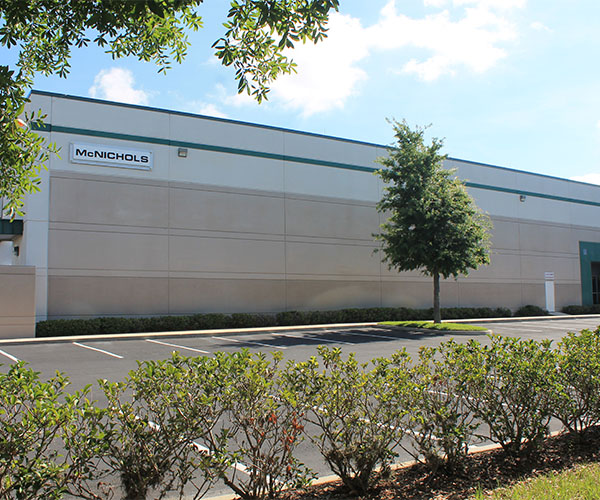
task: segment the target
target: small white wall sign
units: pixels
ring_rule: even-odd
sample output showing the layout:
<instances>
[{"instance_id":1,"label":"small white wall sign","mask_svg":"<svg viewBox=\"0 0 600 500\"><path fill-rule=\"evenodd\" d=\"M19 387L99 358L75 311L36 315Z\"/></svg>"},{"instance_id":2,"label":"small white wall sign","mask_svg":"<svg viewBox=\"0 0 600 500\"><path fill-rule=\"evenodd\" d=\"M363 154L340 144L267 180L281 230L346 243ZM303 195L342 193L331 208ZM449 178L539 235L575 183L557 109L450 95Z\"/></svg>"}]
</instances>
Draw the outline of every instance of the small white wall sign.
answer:
<instances>
[{"instance_id":1,"label":"small white wall sign","mask_svg":"<svg viewBox=\"0 0 600 500\"><path fill-rule=\"evenodd\" d=\"M555 312L555 272L544 272L545 282L545 295L546 309L550 312Z\"/></svg>"},{"instance_id":2,"label":"small white wall sign","mask_svg":"<svg viewBox=\"0 0 600 500\"><path fill-rule=\"evenodd\" d=\"M124 168L144 170L151 170L153 166L153 151L114 147L110 145L77 143L70 143L70 161L73 163L88 164Z\"/></svg>"}]
</instances>

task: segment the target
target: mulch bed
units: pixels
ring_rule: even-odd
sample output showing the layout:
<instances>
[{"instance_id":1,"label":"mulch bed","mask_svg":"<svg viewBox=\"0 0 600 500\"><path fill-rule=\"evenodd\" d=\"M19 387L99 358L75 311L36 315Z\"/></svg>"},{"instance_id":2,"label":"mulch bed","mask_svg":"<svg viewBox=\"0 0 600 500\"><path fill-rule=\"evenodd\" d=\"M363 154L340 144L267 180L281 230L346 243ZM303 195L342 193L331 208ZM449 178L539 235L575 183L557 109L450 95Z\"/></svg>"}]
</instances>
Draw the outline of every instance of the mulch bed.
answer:
<instances>
[{"instance_id":1,"label":"mulch bed","mask_svg":"<svg viewBox=\"0 0 600 500\"><path fill-rule=\"evenodd\" d=\"M493 489L499 486L507 486L515 482L553 471L567 469L579 463L600 461L600 427L594 427L587 430L581 438L565 434L548 438L537 454L527 462L511 460L500 450L496 450L472 454L468 459L462 472L450 475L438 472L435 476L424 466L419 464L392 472L389 478L380 480L377 485L369 495L360 497L354 496L338 481L284 494L285 500L390 500L394 499L413 500L461 500L473 497L478 489L485 490Z\"/></svg>"}]
</instances>

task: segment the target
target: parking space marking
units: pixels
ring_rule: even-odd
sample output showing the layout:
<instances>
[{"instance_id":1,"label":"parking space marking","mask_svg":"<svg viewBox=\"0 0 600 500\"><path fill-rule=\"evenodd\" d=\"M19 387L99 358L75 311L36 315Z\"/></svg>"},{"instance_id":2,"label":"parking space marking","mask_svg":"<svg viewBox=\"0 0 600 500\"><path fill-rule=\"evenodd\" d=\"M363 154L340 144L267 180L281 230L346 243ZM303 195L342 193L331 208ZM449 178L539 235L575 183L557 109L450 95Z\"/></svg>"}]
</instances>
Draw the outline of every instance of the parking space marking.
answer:
<instances>
[{"instance_id":1,"label":"parking space marking","mask_svg":"<svg viewBox=\"0 0 600 500\"><path fill-rule=\"evenodd\" d=\"M354 332L344 332L344 335L365 336L368 337L387 339L399 341L397 340L403 340L403 339L396 337L389 336L383 335L373 334Z\"/></svg>"},{"instance_id":2,"label":"parking space marking","mask_svg":"<svg viewBox=\"0 0 600 500\"><path fill-rule=\"evenodd\" d=\"M274 336L280 336L292 338L296 338L314 341L317 342L326 342L331 343L351 345L356 345L353 343L338 340L334 340L324 339L311 334L297 335L278 333Z\"/></svg>"},{"instance_id":3,"label":"parking space marking","mask_svg":"<svg viewBox=\"0 0 600 500\"><path fill-rule=\"evenodd\" d=\"M267 344L259 342L253 341L234 339L223 337L212 336L213 339L222 340L238 343L259 345L264 347L281 349L283 350L287 349L287 348L283 346L279 346L271 344Z\"/></svg>"},{"instance_id":4,"label":"parking space marking","mask_svg":"<svg viewBox=\"0 0 600 500\"><path fill-rule=\"evenodd\" d=\"M114 353L101 349L93 347L83 344L77 342L73 342L72 344L83 348L99 352L115 358L122 359L123 359L123 356Z\"/></svg>"},{"instance_id":5,"label":"parking space marking","mask_svg":"<svg viewBox=\"0 0 600 500\"><path fill-rule=\"evenodd\" d=\"M0 354L17 363L17 362L21 361L19 359L6 352L2 350L0 350Z\"/></svg>"},{"instance_id":6,"label":"parking space marking","mask_svg":"<svg viewBox=\"0 0 600 500\"><path fill-rule=\"evenodd\" d=\"M180 349L183 349L187 350L204 354L210 354L210 352L194 348L184 346L176 344L149 339L146 339L146 341L152 343L166 346L173 347Z\"/></svg>"},{"instance_id":7,"label":"parking space marking","mask_svg":"<svg viewBox=\"0 0 600 500\"><path fill-rule=\"evenodd\" d=\"M545 330L539 329L534 329L529 327L525 327L508 325L502 325L501 328L505 330L517 330L527 332L534 332L541 333Z\"/></svg>"}]
</instances>

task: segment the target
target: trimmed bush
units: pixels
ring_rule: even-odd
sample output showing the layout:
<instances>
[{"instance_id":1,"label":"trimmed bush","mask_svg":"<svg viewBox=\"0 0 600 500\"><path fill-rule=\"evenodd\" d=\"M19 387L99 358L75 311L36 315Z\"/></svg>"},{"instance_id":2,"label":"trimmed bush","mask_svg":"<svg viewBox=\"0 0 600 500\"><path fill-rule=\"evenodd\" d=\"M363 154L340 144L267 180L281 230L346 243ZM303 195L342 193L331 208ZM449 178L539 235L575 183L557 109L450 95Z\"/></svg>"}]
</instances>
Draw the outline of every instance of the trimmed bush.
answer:
<instances>
[{"instance_id":1,"label":"trimmed bush","mask_svg":"<svg viewBox=\"0 0 600 500\"><path fill-rule=\"evenodd\" d=\"M550 315L548 311L538 306L532 305L526 305L521 307L515 312L514 316L517 317L540 316L545 316Z\"/></svg>"},{"instance_id":2,"label":"trimmed bush","mask_svg":"<svg viewBox=\"0 0 600 500\"><path fill-rule=\"evenodd\" d=\"M310 439L319 450L333 472L339 476L346 487L356 494L365 494L373 484L376 478L375 470L379 467L385 472L396 454L395 449L400 443L404 434L402 424L406 411L402 405L406 399L405 392L408 388L409 366L410 359L405 352L396 354L393 360L381 359L375 360L371 369L366 364L359 364L353 353L343 360L341 350L319 346L318 351L322 366L314 356L309 361L290 365L285 375L290 395L306 413L306 419L311 425Z\"/></svg>"},{"instance_id":3,"label":"trimmed bush","mask_svg":"<svg viewBox=\"0 0 600 500\"><path fill-rule=\"evenodd\" d=\"M297 402L283 387L279 367L282 357L280 353L272 353L272 362L263 353L251 354L246 350L234 353L219 353L220 359L228 364L226 376L227 387L219 404L225 409L222 433L226 438L226 445L221 452L228 467L222 467L219 472L220 479L244 500L255 500L266 498L275 498L280 491L287 488L299 488L307 485L314 476L311 471L295 458L295 451L303 439L304 421L303 409L298 407ZM241 474L235 467L239 462L245 465L246 474Z\"/></svg>"},{"instance_id":4,"label":"trimmed bush","mask_svg":"<svg viewBox=\"0 0 600 500\"><path fill-rule=\"evenodd\" d=\"M400 307L398 308L359 308L328 311L288 311L275 314L243 313L226 314L218 313L197 314L193 315L131 318L121 317L104 317L88 319L64 319L41 321L36 324L36 337L75 336L128 333L197 330L262 327L319 324L422 320L430 320L433 316L433 309L413 309ZM442 318L448 319L469 318L502 317L510 317L510 310L503 308L442 308Z\"/></svg>"},{"instance_id":5,"label":"trimmed bush","mask_svg":"<svg viewBox=\"0 0 600 500\"><path fill-rule=\"evenodd\" d=\"M458 344L453 341L440 345L440 349L450 369L458 383L457 392L477 418L489 427L489 434L484 437L500 445L508 455L515 457L526 457L536 450L541 441L547 434L551 416L556 374L556 357L551 347L551 341L540 342L493 335L489 347L472 340L466 344Z\"/></svg>"},{"instance_id":6,"label":"trimmed bush","mask_svg":"<svg viewBox=\"0 0 600 500\"><path fill-rule=\"evenodd\" d=\"M581 434L586 428L600 423L600 329L593 331L585 329L578 333L568 333L558 345L558 367L556 393L556 398L553 404L553 415L560 420L569 431Z\"/></svg>"},{"instance_id":7,"label":"trimmed bush","mask_svg":"<svg viewBox=\"0 0 600 500\"><path fill-rule=\"evenodd\" d=\"M600 304L595 304L593 305L588 305L584 306L580 305L571 305L563 307L562 312L573 315L594 314L600 314Z\"/></svg>"},{"instance_id":8,"label":"trimmed bush","mask_svg":"<svg viewBox=\"0 0 600 500\"><path fill-rule=\"evenodd\" d=\"M39 373L29 369L22 361L10 367L6 373L0 373L0 499L32 500L42 498L52 500L61 499L66 492L76 494L83 491L80 484L90 477L93 469L84 457L96 455L102 437L82 423L91 420L98 412L88 400L89 387L72 395L65 391L69 381L65 375L58 373L47 381L40 380ZM69 448L75 434L78 440L85 443L85 451L76 456L58 451L57 445Z\"/></svg>"},{"instance_id":9,"label":"trimmed bush","mask_svg":"<svg viewBox=\"0 0 600 500\"><path fill-rule=\"evenodd\" d=\"M423 347L419 353L419 362L411 370L410 390L406 392L408 399L406 406L409 410L406 417L407 434L414 447L406 450L418 461L421 456L434 474L441 468L449 473L460 469L468 453L469 444L478 425L474 415L468 408L466 399L461 395L452 365L439 356L438 349Z\"/></svg>"}]
</instances>

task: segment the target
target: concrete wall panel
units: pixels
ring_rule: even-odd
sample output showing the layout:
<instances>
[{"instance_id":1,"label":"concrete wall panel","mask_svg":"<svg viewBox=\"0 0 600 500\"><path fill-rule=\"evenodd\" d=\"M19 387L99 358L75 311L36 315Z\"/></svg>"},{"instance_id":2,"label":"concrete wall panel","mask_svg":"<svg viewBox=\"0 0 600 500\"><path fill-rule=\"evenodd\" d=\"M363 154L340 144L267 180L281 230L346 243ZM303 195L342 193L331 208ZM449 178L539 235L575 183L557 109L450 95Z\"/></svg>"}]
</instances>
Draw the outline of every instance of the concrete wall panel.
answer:
<instances>
[{"instance_id":1,"label":"concrete wall panel","mask_svg":"<svg viewBox=\"0 0 600 500\"><path fill-rule=\"evenodd\" d=\"M285 310L285 280L267 280L199 279L183 278L177 279L171 278L169 288L170 314L187 314L219 312L223 313L244 312L277 312Z\"/></svg>"},{"instance_id":2,"label":"concrete wall panel","mask_svg":"<svg viewBox=\"0 0 600 500\"><path fill-rule=\"evenodd\" d=\"M186 182L246 189L253 189L269 191L283 191L283 161L276 159L267 159L240 155L189 149L187 158L176 158L176 149L172 148L173 159L170 176L171 181Z\"/></svg>"},{"instance_id":3,"label":"concrete wall panel","mask_svg":"<svg viewBox=\"0 0 600 500\"><path fill-rule=\"evenodd\" d=\"M0 338L35 337L35 322L36 318L35 299L36 278L34 266L23 266L1 265L0 270Z\"/></svg>"},{"instance_id":4,"label":"concrete wall panel","mask_svg":"<svg viewBox=\"0 0 600 500\"><path fill-rule=\"evenodd\" d=\"M308 158L345 164L373 168L381 168L375 161L378 156L377 149L371 145L350 141L337 140L335 139L295 133L284 133L285 156Z\"/></svg>"},{"instance_id":5,"label":"concrete wall panel","mask_svg":"<svg viewBox=\"0 0 600 500\"><path fill-rule=\"evenodd\" d=\"M341 198L347 199L350 197L358 201L365 201L375 203L379 200L379 188L377 178L372 174L365 172L305 164L285 162L285 189L287 193L314 196Z\"/></svg>"},{"instance_id":6,"label":"concrete wall panel","mask_svg":"<svg viewBox=\"0 0 600 500\"><path fill-rule=\"evenodd\" d=\"M250 126L224 121L172 114L170 118L170 136L172 140L219 147L232 148L276 154L283 154L283 138L285 132L273 128L256 126Z\"/></svg>"},{"instance_id":7,"label":"concrete wall panel","mask_svg":"<svg viewBox=\"0 0 600 500\"><path fill-rule=\"evenodd\" d=\"M378 258L373 255L373 247L360 245L339 245L315 243L287 242L286 247L287 274L317 274L347 276L372 276L378 279L380 266Z\"/></svg>"},{"instance_id":8,"label":"concrete wall panel","mask_svg":"<svg viewBox=\"0 0 600 500\"><path fill-rule=\"evenodd\" d=\"M328 238L359 239L373 241L372 234L378 227L379 216L375 208L370 206L327 202L322 202L294 199L286 199L286 209L285 213L287 234L291 236L306 236Z\"/></svg>"},{"instance_id":9,"label":"concrete wall panel","mask_svg":"<svg viewBox=\"0 0 600 500\"><path fill-rule=\"evenodd\" d=\"M169 261L169 270L174 271L199 271L220 273L281 274L285 273L284 250L284 243L280 241L225 238L211 238L180 236L172 236L170 240Z\"/></svg>"},{"instance_id":10,"label":"concrete wall panel","mask_svg":"<svg viewBox=\"0 0 600 500\"><path fill-rule=\"evenodd\" d=\"M49 297L48 312L49 318L74 317L89 317L119 315L165 315L169 313L168 302L168 278L147 278L88 276L50 276L48 280Z\"/></svg>"},{"instance_id":11,"label":"concrete wall panel","mask_svg":"<svg viewBox=\"0 0 600 500\"><path fill-rule=\"evenodd\" d=\"M515 309L523 305L521 297L521 283L470 282L467 280L461 280L459 293L460 295L460 307L506 307Z\"/></svg>"},{"instance_id":12,"label":"concrete wall panel","mask_svg":"<svg viewBox=\"0 0 600 500\"><path fill-rule=\"evenodd\" d=\"M155 227L166 228L168 224L168 188L150 185L134 184L126 182L98 181L53 177L51 184L51 203L50 220L54 221L79 223Z\"/></svg>"},{"instance_id":13,"label":"concrete wall panel","mask_svg":"<svg viewBox=\"0 0 600 500\"><path fill-rule=\"evenodd\" d=\"M193 189L171 189L169 197L170 204L168 212L170 219L169 224L171 228L194 229L201 230L266 234L284 234L284 221L283 198L268 196L250 195L239 193L232 193Z\"/></svg>"},{"instance_id":14,"label":"concrete wall panel","mask_svg":"<svg viewBox=\"0 0 600 500\"><path fill-rule=\"evenodd\" d=\"M154 234L130 234L126 233L61 230L50 230L49 237L49 268L91 270L155 271L167 270L168 260L168 237Z\"/></svg>"},{"instance_id":15,"label":"concrete wall panel","mask_svg":"<svg viewBox=\"0 0 600 500\"><path fill-rule=\"evenodd\" d=\"M357 307L378 307L380 303L380 284L376 282L330 281L287 280L286 284L287 310L330 310Z\"/></svg>"}]
</instances>

